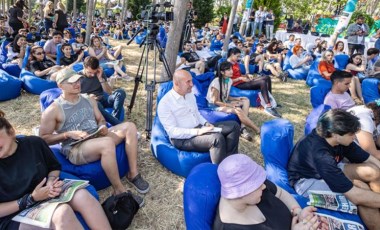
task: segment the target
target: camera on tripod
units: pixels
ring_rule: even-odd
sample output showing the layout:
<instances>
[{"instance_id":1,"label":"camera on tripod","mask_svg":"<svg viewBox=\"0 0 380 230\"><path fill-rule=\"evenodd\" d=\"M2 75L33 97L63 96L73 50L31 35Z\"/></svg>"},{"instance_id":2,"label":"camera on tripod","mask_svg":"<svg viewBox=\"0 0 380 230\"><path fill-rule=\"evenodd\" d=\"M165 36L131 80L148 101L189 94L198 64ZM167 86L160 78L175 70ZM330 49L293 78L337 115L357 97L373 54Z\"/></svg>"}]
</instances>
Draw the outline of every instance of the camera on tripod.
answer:
<instances>
[{"instance_id":1,"label":"camera on tripod","mask_svg":"<svg viewBox=\"0 0 380 230\"><path fill-rule=\"evenodd\" d=\"M174 20L173 5L169 2L164 2L166 3L158 4L151 4L146 6L145 8L146 9L141 12L141 19L142 19L151 23L156 23L160 20L165 21L172 21ZM159 11L159 10L162 5L164 9L163 11Z\"/></svg>"}]
</instances>

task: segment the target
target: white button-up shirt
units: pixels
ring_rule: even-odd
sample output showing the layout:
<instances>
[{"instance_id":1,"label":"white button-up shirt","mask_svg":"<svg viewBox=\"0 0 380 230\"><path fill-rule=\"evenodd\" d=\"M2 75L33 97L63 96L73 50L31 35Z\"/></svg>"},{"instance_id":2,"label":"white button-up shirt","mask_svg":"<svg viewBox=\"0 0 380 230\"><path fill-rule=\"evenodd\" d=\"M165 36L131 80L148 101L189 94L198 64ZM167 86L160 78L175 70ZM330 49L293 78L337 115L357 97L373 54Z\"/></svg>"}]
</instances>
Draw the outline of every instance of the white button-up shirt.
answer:
<instances>
[{"instance_id":1,"label":"white button-up shirt","mask_svg":"<svg viewBox=\"0 0 380 230\"><path fill-rule=\"evenodd\" d=\"M194 127L196 127L199 125L203 125L207 122L200 114L197 107L195 95L193 93L189 93L184 96L179 95L173 88L161 99L158 105L157 113L160 120L162 124L169 136L169 138L180 139L188 139L192 137L197 135L198 129Z\"/></svg>"}]
</instances>

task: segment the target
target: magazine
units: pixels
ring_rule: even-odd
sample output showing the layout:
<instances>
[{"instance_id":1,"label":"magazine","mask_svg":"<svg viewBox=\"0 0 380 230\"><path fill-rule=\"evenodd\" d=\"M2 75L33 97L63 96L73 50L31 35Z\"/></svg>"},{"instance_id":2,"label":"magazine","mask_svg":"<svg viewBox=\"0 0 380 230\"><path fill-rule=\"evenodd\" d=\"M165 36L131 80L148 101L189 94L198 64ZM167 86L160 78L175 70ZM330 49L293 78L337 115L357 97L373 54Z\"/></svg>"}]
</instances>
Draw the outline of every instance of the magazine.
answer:
<instances>
[{"instance_id":1,"label":"magazine","mask_svg":"<svg viewBox=\"0 0 380 230\"><path fill-rule=\"evenodd\" d=\"M71 146L73 146L87 140L99 137L100 135L101 137L100 133L103 128L103 127L107 127L105 125L101 125L96 131L90 134L84 138L77 140L74 141L69 144Z\"/></svg>"},{"instance_id":2,"label":"magazine","mask_svg":"<svg viewBox=\"0 0 380 230\"><path fill-rule=\"evenodd\" d=\"M365 230L364 226L359 223L353 221L340 219L329 215L318 213L316 214L321 217L325 217L329 226L329 228L327 229L334 230Z\"/></svg>"},{"instance_id":3,"label":"magazine","mask_svg":"<svg viewBox=\"0 0 380 230\"><path fill-rule=\"evenodd\" d=\"M82 188L87 187L89 182L84 180L79 180L63 179L62 193L58 197L40 202L37 203L33 206L20 212L17 216L15 216L12 220L23 223L44 228L49 228L51 223L52 216L57 206L62 203L66 203L70 201L76 191Z\"/></svg>"},{"instance_id":4,"label":"magazine","mask_svg":"<svg viewBox=\"0 0 380 230\"><path fill-rule=\"evenodd\" d=\"M313 191L309 191L309 200L308 205L324 208L336 211L344 212L352 214L357 214L357 206L348 200L343 194L331 192L323 191L319 191L311 190Z\"/></svg>"}]
</instances>

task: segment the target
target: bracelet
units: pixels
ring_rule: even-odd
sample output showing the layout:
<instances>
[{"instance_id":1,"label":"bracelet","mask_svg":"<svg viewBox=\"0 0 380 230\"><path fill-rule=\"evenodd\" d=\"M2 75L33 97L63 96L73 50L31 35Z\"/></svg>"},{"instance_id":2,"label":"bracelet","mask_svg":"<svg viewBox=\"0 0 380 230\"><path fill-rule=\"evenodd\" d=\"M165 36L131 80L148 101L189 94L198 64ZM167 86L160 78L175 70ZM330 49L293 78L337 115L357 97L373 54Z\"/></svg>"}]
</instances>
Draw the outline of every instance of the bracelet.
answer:
<instances>
[{"instance_id":1,"label":"bracelet","mask_svg":"<svg viewBox=\"0 0 380 230\"><path fill-rule=\"evenodd\" d=\"M27 200L30 194L27 194L17 200L17 203L19 207L20 212L21 211L27 208Z\"/></svg>"},{"instance_id":2,"label":"bracelet","mask_svg":"<svg viewBox=\"0 0 380 230\"><path fill-rule=\"evenodd\" d=\"M67 136L66 132L62 133L64 134L64 139L67 140L68 139Z\"/></svg>"}]
</instances>

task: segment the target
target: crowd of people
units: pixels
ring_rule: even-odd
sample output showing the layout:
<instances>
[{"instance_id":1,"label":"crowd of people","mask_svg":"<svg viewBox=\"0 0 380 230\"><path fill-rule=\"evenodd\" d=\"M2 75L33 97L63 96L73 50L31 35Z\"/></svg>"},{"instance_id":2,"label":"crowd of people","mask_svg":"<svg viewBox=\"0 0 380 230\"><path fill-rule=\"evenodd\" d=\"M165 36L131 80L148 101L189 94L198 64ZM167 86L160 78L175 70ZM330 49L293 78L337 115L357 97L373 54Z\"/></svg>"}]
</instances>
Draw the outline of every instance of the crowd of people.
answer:
<instances>
[{"instance_id":1,"label":"crowd of people","mask_svg":"<svg viewBox=\"0 0 380 230\"><path fill-rule=\"evenodd\" d=\"M189 40L184 42L177 57L176 70L173 75L173 88L162 98L157 106L157 115L173 146L180 150L210 153L212 163L219 164L218 175L221 182L221 196L214 223L214 229L281 229L328 229L324 219L315 216L316 208L310 207L302 208L290 194L267 179L265 170L246 155L238 154L239 136L251 142L252 136L248 128L260 136L260 129L249 116L251 103L247 97L230 96L232 86L240 90L259 90L261 107L265 113L276 118L282 117L277 108L281 107L272 96L272 80L287 82L289 74L283 67L286 59L292 69L307 73L313 62L318 61L318 70L322 78L331 82L332 88L323 101L332 108L319 119L317 126L311 133L298 141L294 148L288 165L289 181L298 194L307 196L309 190L322 190L342 193L359 207L359 215L369 229L376 229L379 220L380 144L377 127L380 123L380 99L364 105L361 83L367 77L380 78L379 48L366 49L364 42L369 30L362 16L348 27L347 52L341 40L329 47L328 42L320 38L302 48L301 38L292 33L286 41L277 40L274 35L274 24L275 16L272 10L261 6L246 16L247 26L243 36L237 33L237 18L234 19L234 34L229 38L225 37L229 19L227 14L222 16L218 29L207 25L201 28L193 27ZM100 160L102 168L110 181L115 196L127 191L121 181L115 155L115 146L124 141L129 170L126 179L140 194L146 194L150 189L150 185L138 171L138 133L135 123L121 120L126 94L124 89L114 89L110 79L119 78L133 80L126 72L127 60L122 56L123 46L111 46L108 39L130 39L135 35L145 34L140 21L130 21L131 14L125 22L97 17L91 22L87 22L82 13L75 19L68 14L63 3L59 1L55 9L54 2L47 1L42 14L34 18L43 22L30 26L26 21L24 12L25 4L23 0L17 0L9 11L9 21L0 23L4 43L8 41L6 61L21 68L28 44L32 46L25 68L37 77L56 82L63 93L42 113L38 137L16 137L16 131L0 110L0 172L4 175L0 183L0 229L11 229L28 227L11 220L14 215L37 202L58 196L61 192L62 183L58 179L61 167L48 146L54 144L61 143L61 153L74 165L81 165ZM73 212L80 212L91 229L111 229L99 203L81 188L69 203L60 205L53 215L52 228L80 229L80 225ZM193 92L193 77L212 71L216 75L208 87L205 98L211 110L236 115L241 124L235 121L225 121L211 124L200 114L195 96ZM160 27L157 37L162 47L166 46L170 23L164 22ZM342 71L334 67L334 55L348 55L348 64ZM93 27L90 44L84 44L86 23L91 23ZM101 128L100 137L83 141L79 144L71 144ZM299 22L287 18L296 34L304 31ZM141 207L144 203L143 198L136 194L132 196ZM83 64L83 71L75 72L72 68L75 64ZM221 51L224 42L228 42L228 51L225 57ZM41 170L28 163L42 161ZM105 69L113 69L113 76L106 76ZM113 108L112 114L106 111L107 106ZM380 39L380 29L373 38ZM57 54L58 45L62 54ZM111 125L105 128L106 121Z\"/></svg>"}]
</instances>

